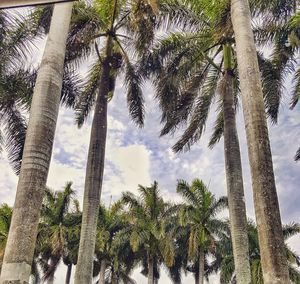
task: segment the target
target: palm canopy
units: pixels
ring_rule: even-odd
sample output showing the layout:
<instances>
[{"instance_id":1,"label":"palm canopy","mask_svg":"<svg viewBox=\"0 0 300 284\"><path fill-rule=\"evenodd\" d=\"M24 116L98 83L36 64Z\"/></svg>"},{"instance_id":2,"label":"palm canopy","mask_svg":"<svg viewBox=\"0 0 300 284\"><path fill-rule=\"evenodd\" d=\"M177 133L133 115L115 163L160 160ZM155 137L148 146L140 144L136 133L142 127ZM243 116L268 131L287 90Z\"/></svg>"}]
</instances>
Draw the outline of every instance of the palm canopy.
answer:
<instances>
[{"instance_id":1,"label":"palm canopy","mask_svg":"<svg viewBox=\"0 0 300 284\"><path fill-rule=\"evenodd\" d=\"M76 264L79 241L79 227L81 220L81 214L79 210L78 203L74 198L75 193L72 188L72 183L68 182L63 191L57 191L55 192L47 189L42 208L37 240L36 254L37 254L38 261L44 273L43 279L53 279L55 271L61 260L62 260L67 264Z\"/></svg>"},{"instance_id":2,"label":"palm canopy","mask_svg":"<svg viewBox=\"0 0 300 284\"><path fill-rule=\"evenodd\" d=\"M149 262L153 260L155 278L158 278L158 264L163 261L167 266L171 267L174 262L175 251L173 234L173 230L168 225L168 221L177 211L178 207L165 202L160 194L157 182L155 182L151 187L145 187L140 185L138 189L139 197L129 192L123 193L121 198L121 202L126 205L128 209L126 214L128 223L128 227L122 231L122 235L130 240L130 244L134 252L138 252L142 257L141 261L145 266L145 273L150 274Z\"/></svg>"},{"instance_id":3,"label":"palm canopy","mask_svg":"<svg viewBox=\"0 0 300 284\"><path fill-rule=\"evenodd\" d=\"M209 1L177 1L182 3L190 3L184 8L188 11L190 25L187 29L183 28L159 40L152 50L141 61L141 74L152 77L156 90L156 97L159 101L162 112L161 120L164 125L160 135L173 134L178 128L188 124L180 139L172 148L176 152L187 149L202 137L212 104L216 102L217 116L213 133L208 146L212 147L219 141L223 134L223 112L222 101L215 97L221 91L218 87L227 64L224 46L228 46L231 50L231 74L233 78L235 103L237 105L239 90L239 79L236 73L236 56L234 46L235 41L230 18L230 1L221 1L221 5L210 5ZM274 71L270 61L259 55L263 78L263 87L266 110L272 121L276 122L277 118L282 87L278 82L277 77L273 75ZM257 37L261 36L264 30L258 32ZM174 10L182 8L174 6Z\"/></svg>"},{"instance_id":4,"label":"palm canopy","mask_svg":"<svg viewBox=\"0 0 300 284\"><path fill-rule=\"evenodd\" d=\"M218 243L217 248L217 258L212 264L212 269L216 271L220 269L220 279L221 283L231 283L230 281L235 279L235 271L232 250L232 246L230 238L230 233L228 229L228 232L223 235ZM253 221L248 221L249 252L250 258L251 271L252 281L251 283L256 284L263 284L263 278L261 264L257 228ZM285 248L289 265L289 272L292 283L299 283L300 279L300 275L297 267L300 265L299 256L290 249L286 243ZM291 237L299 233L300 229L299 224L292 223L287 225L283 226L283 231L285 242Z\"/></svg>"},{"instance_id":5,"label":"palm canopy","mask_svg":"<svg viewBox=\"0 0 300 284\"><path fill-rule=\"evenodd\" d=\"M227 207L227 197L221 197L217 200L214 195L210 192L202 180L198 179L194 179L191 184L189 184L183 180L178 181L177 191L183 198L185 202L179 214L179 220L184 229L188 231L188 258L191 260L197 260L200 246L207 250L214 249L215 244L218 237L226 227L224 222L216 217L218 213L219 213Z\"/></svg>"},{"instance_id":6,"label":"palm canopy","mask_svg":"<svg viewBox=\"0 0 300 284\"><path fill-rule=\"evenodd\" d=\"M127 224L122 208L121 202L117 202L107 208L102 205L99 210L98 223L96 246L95 252L97 259L94 263L94 267L93 276L98 275L101 269L101 265L105 265L105 281L108 283L113 283L114 279L126 283L135 283L129 276L136 264L136 255L132 250L128 239L120 237L118 233L126 228Z\"/></svg>"}]
</instances>

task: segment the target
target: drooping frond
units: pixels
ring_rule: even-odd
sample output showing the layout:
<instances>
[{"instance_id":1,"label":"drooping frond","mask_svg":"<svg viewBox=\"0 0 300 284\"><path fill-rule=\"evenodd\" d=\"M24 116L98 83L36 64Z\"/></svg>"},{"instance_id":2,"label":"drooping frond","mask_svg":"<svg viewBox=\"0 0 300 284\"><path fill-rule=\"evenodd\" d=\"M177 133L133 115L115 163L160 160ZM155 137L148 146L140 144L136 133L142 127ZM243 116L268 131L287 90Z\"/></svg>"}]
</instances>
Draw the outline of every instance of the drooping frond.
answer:
<instances>
[{"instance_id":1,"label":"drooping frond","mask_svg":"<svg viewBox=\"0 0 300 284\"><path fill-rule=\"evenodd\" d=\"M97 62L95 62L90 70L88 75L88 79L85 85L85 87L83 91L79 96L79 100L75 108L76 110L76 121L79 127L81 127L88 116L94 104L98 88L100 87L99 85L99 81L101 70L101 64L98 60Z\"/></svg>"},{"instance_id":2,"label":"drooping frond","mask_svg":"<svg viewBox=\"0 0 300 284\"><path fill-rule=\"evenodd\" d=\"M282 75L282 71L278 65L270 60L264 58L260 55L258 55L259 63L261 72L263 93L266 111L268 115L273 123L277 123L278 116L281 99L281 95L284 89Z\"/></svg>"},{"instance_id":3,"label":"drooping frond","mask_svg":"<svg viewBox=\"0 0 300 284\"><path fill-rule=\"evenodd\" d=\"M189 124L187 128L178 142L172 147L175 152L179 152L183 150L188 150L192 144L198 141L201 137L205 128L206 123L208 116L209 110L212 102L215 95L216 88L220 73L216 68L211 68L210 72L207 78L200 91L200 93L196 99L195 103Z\"/></svg>"},{"instance_id":4,"label":"drooping frond","mask_svg":"<svg viewBox=\"0 0 300 284\"><path fill-rule=\"evenodd\" d=\"M126 60L125 83L126 88L127 92L127 103L130 115L132 119L136 124L138 126L143 128L144 122L145 111L144 106L144 100L142 91L143 77L137 71L135 66L128 60Z\"/></svg>"},{"instance_id":5,"label":"drooping frond","mask_svg":"<svg viewBox=\"0 0 300 284\"><path fill-rule=\"evenodd\" d=\"M222 138L224 131L224 117L223 110L219 110L216 121L215 122L213 132L210 138L208 146L212 149L220 140Z\"/></svg>"},{"instance_id":6,"label":"drooping frond","mask_svg":"<svg viewBox=\"0 0 300 284\"><path fill-rule=\"evenodd\" d=\"M293 84L294 86L292 90L292 96L291 105L291 109L293 109L297 104L299 100L300 96L300 69L298 69L295 73L293 80Z\"/></svg>"}]
</instances>

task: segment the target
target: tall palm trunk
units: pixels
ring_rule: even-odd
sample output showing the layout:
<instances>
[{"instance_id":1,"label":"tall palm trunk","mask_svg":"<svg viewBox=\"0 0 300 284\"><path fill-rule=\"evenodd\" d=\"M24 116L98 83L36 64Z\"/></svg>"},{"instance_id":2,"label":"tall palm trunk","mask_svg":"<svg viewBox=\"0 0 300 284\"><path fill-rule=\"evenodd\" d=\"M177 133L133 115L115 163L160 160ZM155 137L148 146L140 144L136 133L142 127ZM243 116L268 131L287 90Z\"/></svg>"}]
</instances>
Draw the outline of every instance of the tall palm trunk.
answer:
<instances>
[{"instance_id":1,"label":"tall palm trunk","mask_svg":"<svg viewBox=\"0 0 300 284\"><path fill-rule=\"evenodd\" d=\"M199 251L199 279L198 283L201 284L205 283L204 282L204 276L205 268L204 270L205 259L205 255L204 250L202 246L200 246Z\"/></svg>"},{"instance_id":2,"label":"tall palm trunk","mask_svg":"<svg viewBox=\"0 0 300 284\"><path fill-rule=\"evenodd\" d=\"M154 284L154 261L152 256L150 254L148 257L148 284Z\"/></svg>"},{"instance_id":3,"label":"tall palm trunk","mask_svg":"<svg viewBox=\"0 0 300 284\"><path fill-rule=\"evenodd\" d=\"M241 159L238 136L236 128L233 87L232 60L232 53L230 45L224 45L223 49L224 59L224 74L220 88L221 96L223 97L224 139L224 144L225 162L229 210L231 233L231 237L233 248L235 270L238 284L251 284L251 275L249 257L249 249L247 229L247 219L244 192Z\"/></svg>"},{"instance_id":4,"label":"tall palm trunk","mask_svg":"<svg viewBox=\"0 0 300 284\"><path fill-rule=\"evenodd\" d=\"M242 97L243 110L245 123L249 156L250 162L256 219L257 223L261 256L264 284L289 283L289 278L287 261L284 249L284 245L279 207L275 183L272 160L270 145L262 92L261 81L256 51L253 34L251 27L251 21L249 5L247 0L231 0L231 16L235 36L236 44L238 66Z\"/></svg>"},{"instance_id":5,"label":"tall palm trunk","mask_svg":"<svg viewBox=\"0 0 300 284\"><path fill-rule=\"evenodd\" d=\"M34 92L24 150L20 175L17 190L12 219L1 274L1 278L0 283L28 283L30 275L34 252L41 206L49 168L56 125L59 107L65 55L66 42L70 21L72 9L72 3L55 4L51 24L50 31L38 75Z\"/></svg>"},{"instance_id":6,"label":"tall palm trunk","mask_svg":"<svg viewBox=\"0 0 300 284\"><path fill-rule=\"evenodd\" d=\"M72 264L70 263L69 265L68 263L66 276L65 284L70 284L72 269Z\"/></svg>"},{"instance_id":7,"label":"tall palm trunk","mask_svg":"<svg viewBox=\"0 0 300 284\"><path fill-rule=\"evenodd\" d=\"M107 261L103 260L102 259L100 267L100 271L99 284L105 284L105 274L106 266L106 262Z\"/></svg>"},{"instance_id":8,"label":"tall palm trunk","mask_svg":"<svg viewBox=\"0 0 300 284\"><path fill-rule=\"evenodd\" d=\"M106 45L105 58L102 64L102 70L99 84L100 88L96 101L94 116L92 124L86 172L83 206L83 212L78 261L76 268L75 279L75 284L88 284L92 283L92 276L97 224L100 202L100 198L102 185L104 165L107 128L107 105L109 89L109 77L111 68L109 62L112 51L112 39L109 37Z\"/></svg>"}]
</instances>

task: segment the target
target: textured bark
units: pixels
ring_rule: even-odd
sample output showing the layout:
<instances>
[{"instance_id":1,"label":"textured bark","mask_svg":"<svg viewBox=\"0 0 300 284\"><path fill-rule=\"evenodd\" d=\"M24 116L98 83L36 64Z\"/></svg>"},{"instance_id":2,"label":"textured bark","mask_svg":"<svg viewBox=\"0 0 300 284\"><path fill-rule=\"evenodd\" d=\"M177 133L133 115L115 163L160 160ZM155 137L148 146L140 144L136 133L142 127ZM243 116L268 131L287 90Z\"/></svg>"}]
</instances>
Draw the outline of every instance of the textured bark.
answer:
<instances>
[{"instance_id":1,"label":"textured bark","mask_svg":"<svg viewBox=\"0 0 300 284\"><path fill-rule=\"evenodd\" d=\"M39 70L34 92L24 150L20 175L19 179L11 224L1 273L1 278L0 283L28 283L30 275L34 252L41 206L49 168L58 113L62 82L66 42L72 10L72 3L55 5L50 29L41 65Z\"/></svg>"},{"instance_id":2,"label":"textured bark","mask_svg":"<svg viewBox=\"0 0 300 284\"><path fill-rule=\"evenodd\" d=\"M153 258L152 256L148 256L148 284L154 284L154 263Z\"/></svg>"},{"instance_id":3,"label":"textured bark","mask_svg":"<svg viewBox=\"0 0 300 284\"><path fill-rule=\"evenodd\" d=\"M100 271L99 280L99 284L105 284L105 275L106 265L106 261L104 260L101 261Z\"/></svg>"},{"instance_id":4,"label":"textured bark","mask_svg":"<svg viewBox=\"0 0 300 284\"><path fill-rule=\"evenodd\" d=\"M66 277L65 284L70 284L72 269L72 264L68 264L67 268L67 272Z\"/></svg>"},{"instance_id":5,"label":"textured bark","mask_svg":"<svg viewBox=\"0 0 300 284\"><path fill-rule=\"evenodd\" d=\"M111 39L109 38L107 42L106 51L106 58L103 62L102 67L102 72L100 80L100 89L96 101L95 111L92 124L86 172L83 206L82 226L81 231L79 251L78 262L76 267L75 280L75 284L88 284L92 283L92 277L94 253L95 249L96 233L102 184L104 165L107 128L107 104L109 88L109 76L110 70L109 59L111 52Z\"/></svg>"},{"instance_id":6,"label":"textured bark","mask_svg":"<svg viewBox=\"0 0 300 284\"><path fill-rule=\"evenodd\" d=\"M251 172L255 211L258 230L259 241L264 283L266 284L289 283L289 279L287 261L284 249L284 244L280 214L275 182L269 138L261 86L261 81L256 51L251 23L249 4L247 0L231 0L231 15L233 27L235 35L238 66L242 97L242 101L246 131Z\"/></svg>"},{"instance_id":7,"label":"textured bark","mask_svg":"<svg viewBox=\"0 0 300 284\"><path fill-rule=\"evenodd\" d=\"M205 255L204 250L200 245L199 252L199 282L197 283L201 284L204 284L204 273Z\"/></svg>"},{"instance_id":8,"label":"textured bark","mask_svg":"<svg viewBox=\"0 0 300 284\"><path fill-rule=\"evenodd\" d=\"M224 144L225 162L227 186L227 191L229 207L229 213L231 233L231 237L233 249L235 268L238 284L251 284L251 275L249 257L249 244L247 230L247 221L243 182L242 168L241 159L238 136L236 127L234 103L232 75L231 76L230 70L225 72L220 88L223 99L224 125Z\"/></svg>"}]
</instances>

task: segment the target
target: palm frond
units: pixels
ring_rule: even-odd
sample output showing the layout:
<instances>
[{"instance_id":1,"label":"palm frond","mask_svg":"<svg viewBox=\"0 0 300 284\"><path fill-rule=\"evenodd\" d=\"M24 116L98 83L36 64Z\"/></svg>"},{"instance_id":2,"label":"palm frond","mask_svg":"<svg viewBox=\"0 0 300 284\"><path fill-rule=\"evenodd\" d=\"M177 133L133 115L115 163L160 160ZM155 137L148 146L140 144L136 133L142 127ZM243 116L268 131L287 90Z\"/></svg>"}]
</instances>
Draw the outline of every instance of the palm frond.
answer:
<instances>
[{"instance_id":1,"label":"palm frond","mask_svg":"<svg viewBox=\"0 0 300 284\"><path fill-rule=\"evenodd\" d=\"M216 121L215 121L213 133L210 138L208 146L212 149L220 140L222 137L224 133L224 119L223 110L220 110L218 113Z\"/></svg>"},{"instance_id":2,"label":"palm frond","mask_svg":"<svg viewBox=\"0 0 300 284\"><path fill-rule=\"evenodd\" d=\"M295 73L293 80L294 86L292 90L292 96L291 105L291 109L293 109L297 104L299 100L300 96L300 69L298 69Z\"/></svg>"},{"instance_id":3,"label":"palm frond","mask_svg":"<svg viewBox=\"0 0 300 284\"><path fill-rule=\"evenodd\" d=\"M80 94L78 103L75 107L76 113L76 121L79 127L81 127L88 116L94 104L96 96L97 91L100 86L99 85L99 80L101 72L101 64L99 61L95 62L90 70L88 75L88 79L85 85L85 87L82 93Z\"/></svg>"},{"instance_id":4,"label":"palm frond","mask_svg":"<svg viewBox=\"0 0 300 284\"><path fill-rule=\"evenodd\" d=\"M218 79L220 74L218 69L212 68L210 71L209 75L202 87L198 96L196 100L193 112L189 125L185 131L180 139L172 148L175 152L179 152L183 150L189 150L191 146L200 139L204 131L210 107L215 94Z\"/></svg>"},{"instance_id":5,"label":"palm frond","mask_svg":"<svg viewBox=\"0 0 300 284\"><path fill-rule=\"evenodd\" d=\"M137 72L136 67L132 64L131 64L129 60L126 60L125 83L127 91L127 102L129 110L130 115L132 119L136 124L138 126L143 128L144 122L145 111L144 106L144 100L141 85L142 87L143 81L143 77Z\"/></svg>"}]
</instances>

